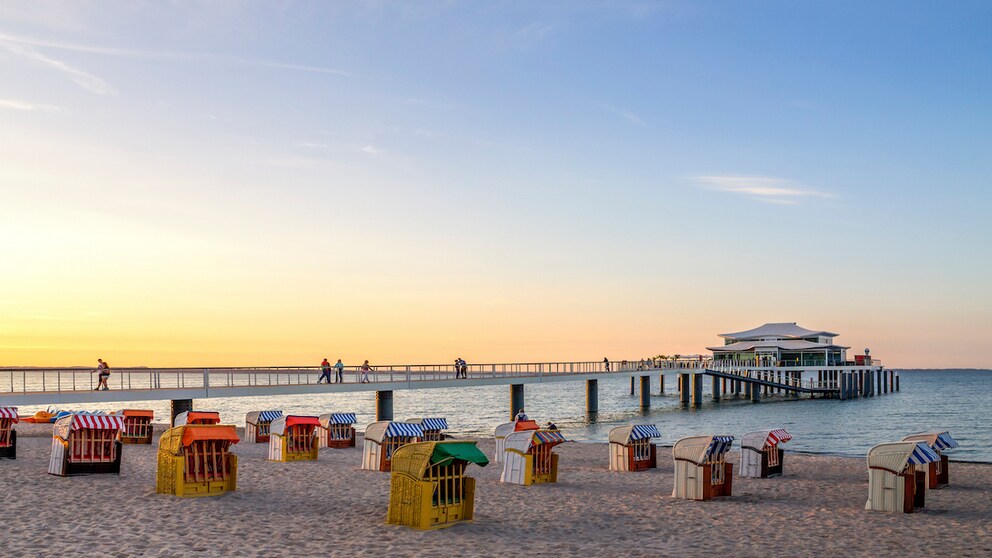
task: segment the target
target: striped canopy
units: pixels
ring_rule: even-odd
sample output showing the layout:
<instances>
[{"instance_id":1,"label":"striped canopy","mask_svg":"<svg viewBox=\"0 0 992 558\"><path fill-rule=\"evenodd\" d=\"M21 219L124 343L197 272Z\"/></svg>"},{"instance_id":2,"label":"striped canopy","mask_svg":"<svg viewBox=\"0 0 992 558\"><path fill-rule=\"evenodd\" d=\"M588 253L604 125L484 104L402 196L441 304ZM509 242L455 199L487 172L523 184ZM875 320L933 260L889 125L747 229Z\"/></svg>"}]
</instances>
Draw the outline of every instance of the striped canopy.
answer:
<instances>
[{"instance_id":1,"label":"striped canopy","mask_svg":"<svg viewBox=\"0 0 992 558\"><path fill-rule=\"evenodd\" d=\"M563 434L556 430L539 430L534 432L532 441L535 445L552 443L555 444L567 441Z\"/></svg>"},{"instance_id":2,"label":"striped canopy","mask_svg":"<svg viewBox=\"0 0 992 558\"><path fill-rule=\"evenodd\" d=\"M735 438L732 436L712 436L711 442L705 454L707 456L719 455L728 451L731 447Z\"/></svg>"},{"instance_id":3,"label":"striped canopy","mask_svg":"<svg viewBox=\"0 0 992 558\"><path fill-rule=\"evenodd\" d=\"M329 417L329 424L354 424L357 422L356 413L331 413Z\"/></svg>"},{"instance_id":4,"label":"striped canopy","mask_svg":"<svg viewBox=\"0 0 992 558\"><path fill-rule=\"evenodd\" d=\"M933 462L939 461L940 459L939 455L924 442L918 442L908 458L908 463L916 465L921 465Z\"/></svg>"},{"instance_id":5,"label":"striped canopy","mask_svg":"<svg viewBox=\"0 0 992 558\"><path fill-rule=\"evenodd\" d=\"M774 447L781 443L785 443L792 439L792 435L783 429L776 429L769 432L765 442L765 447Z\"/></svg>"},{"instance_id":6,"label":"striped canopy","mask_svg":"<svg viewBox=\"0 0 992 558\"><path fill-rule=\"evenodd\" d=\"M398 422L390 422L384 434L387 437L423 437L423 430L421 426L417 424Z\"/></svg>"},{"instance_id":7,"label":"striped canopy","mask_svg":"<svg viewBox=\"0 0 992 558\"><path fill-rule=\"evenodd\" d=\"M257 418L258 423L269 422L283 415L282 411L259 411Z\"/></svg>"},{"instance_id":8,"label":"striped canopy","mask_svg":"<svg viewBox=\"0 0 992 558\"><path fill-rule=\"evenodd\" d=\"M18 416L17 407L0 407L0 418L6 418L11 419L14 423L18 422L19 418Z\"/></svg>"},{"instance_id":9,"label":"striped canopy","mask_svg":"<svg viewBox=\"0 0 992 558\"><path fill-rule=\"evenodd\" d=\"M938 435L936 440L932 447L937 451L941 451L947 449L951 449L959 447L959 444L952 438L948 432L943 432Z\"/></svg>"},{"instance_id":10,"label":"striped canopy","mask_svg":"<svg viewBox=\"0 0 992 558\"><path fill-rule=\"evenodd\" d=\"M82 429L103 430L122 430L124 418L118 415L92 414L77 413L60 418L55 424L53 430L54 435L67 440L69 436L70 432Z\"/></svg>"},{"instance_id":11,"label":"striped canopy","mask_svg":"<svg viewBox=\"0 0 992 558\"><path fill-rule=\"evenodd\" d=\"M629 439L632 440L636 440L661 437L661 435L656 425L652 424L645 425L632 425L632 427Z\"/></svg>"},{"instance_id":12,"label":"striped canopy","mask_svg":"<svg viewBox=\"0 0 992 558\"><path fill-rule=\"evenodd\" d=\"M445 418L423 418L421 421L421 425L424 430L438 430L449 429L448 424Z\"/></svg>"}]
</instances>

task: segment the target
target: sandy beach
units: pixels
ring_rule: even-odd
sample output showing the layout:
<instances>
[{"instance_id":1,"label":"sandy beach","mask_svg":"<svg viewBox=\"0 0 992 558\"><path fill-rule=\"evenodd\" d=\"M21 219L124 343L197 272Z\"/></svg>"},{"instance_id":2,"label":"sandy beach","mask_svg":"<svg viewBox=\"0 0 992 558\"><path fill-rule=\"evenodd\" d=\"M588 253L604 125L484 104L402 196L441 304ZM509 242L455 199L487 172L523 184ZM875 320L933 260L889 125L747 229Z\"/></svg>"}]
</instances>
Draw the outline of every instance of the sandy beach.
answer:
<instances>
[{"instance_id":1,"label":"sandy beach","mask_svg":"<svg viewBox=\"0 0 992 558\"><path fill-rule=\"evenodd\" d=\"M527 487L499 484L500 466L470 467L469 474L478 479L475 522L427 532L385 524L390 475L359 470L360 449L321 450L319 462L279 463L265 461L266 445L241 442L233 448L239 457L238 491L221 497L190 499L154 494L157 444L125 446L121 474L60 478L46 474L51 442L49 426L20 424L17 461L0 460L0 490L4 504L4 555L169 556L507 556L596 555L679 556L902 556L907 555L992 556L992 465L952 463L950 488L928 492L927 510L916 514L866 513L867 477L864 459L787 454L785 476L773 479L734 478L734 497L702 503L671 498L674 475L670 449L659 448L659 469L638 473L608 472L607 444L565 444L557 449L562 456L558 484ZM479 446L491 457L494 442L481 439Z\"/></svg>"}]
</instances>

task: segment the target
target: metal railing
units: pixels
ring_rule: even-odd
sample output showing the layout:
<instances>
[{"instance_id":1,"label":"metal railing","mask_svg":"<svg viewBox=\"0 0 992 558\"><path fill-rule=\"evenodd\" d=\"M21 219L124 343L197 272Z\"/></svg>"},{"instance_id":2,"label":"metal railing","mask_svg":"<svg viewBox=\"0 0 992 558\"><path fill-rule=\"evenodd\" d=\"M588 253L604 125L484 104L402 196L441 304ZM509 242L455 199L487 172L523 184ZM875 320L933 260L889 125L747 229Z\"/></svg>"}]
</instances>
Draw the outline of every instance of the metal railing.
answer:
<instances>
[{"instance_id":1,"label":"metal railing","mask_svg":"<svg viewBox=\"0 0 992 558\"><path fill-rule=\"evenodd\" d=\"M113 368L108 383L110 390L140 390L191 389L293 385L316 385L323 369L318 366L276 366L272 367L167 368ZM708 359L685 358L681 359L656 359L611 361L608 370L604 361L524 363L490 363L466 365L468 379L476 379L604 373L624 374L642 371L701 369L710 364ZM0 395L71 392L96 390L98 386L98 372L90 369L74 368L0 368ZM456 380L456 366L452 364L418 364L414 365L373 365L368 372L368 381L372 383L411 383L423 381ZM344 383L362 383L363 374L360 366L346 366L343 375ZM332 367L331 378L336 377Z\"/></svg>"}]
</instances>

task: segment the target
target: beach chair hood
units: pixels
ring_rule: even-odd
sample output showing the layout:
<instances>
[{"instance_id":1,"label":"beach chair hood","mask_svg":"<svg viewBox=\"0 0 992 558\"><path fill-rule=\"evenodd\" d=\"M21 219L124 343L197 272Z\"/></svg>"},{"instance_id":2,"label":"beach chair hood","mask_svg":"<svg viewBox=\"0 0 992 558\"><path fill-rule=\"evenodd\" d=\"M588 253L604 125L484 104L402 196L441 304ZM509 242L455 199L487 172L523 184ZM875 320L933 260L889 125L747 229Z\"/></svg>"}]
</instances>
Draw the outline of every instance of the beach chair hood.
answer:
<instances>
[{"instance_id":1,"label":"beach chair hood","mask_svg":"<svg viewBox=\"0 0 992 558\"><path fill-rule=\"evenodd\" d=\"M742 448L751 449L758 451L763 451L770 448L776 447L781 443L785 443L792 439L792 435L783 429L776 429L772 430L764 430L747 433L742 437L741 442Z\"/></svg>"},{"instance_id":2,"label":"beach chair hood","mask_svg":"<svg viewBox=\"0 0 992 558\"><path fill-rule=\"evenodd\" d=\"M319 417L311 416L306 416L289 415L278 417L270 423L270 433L273 435L284 436L288 427L299 425L311 425L315 427L320 426Z\"/></svg>"},{"instance_id":3,"label":"beach chair hood","mask_svg":"<svg viewBox=\"0 0 992 558\"><path fill-rule=\"evenodd\" d=\"M920 433L905 437L902 441L922 441L928 444L934 450L939 453L947 449L952 449L960 446L950 435L947 431L941 432Z\"/></svg>"},{"instance_id":4,"label":"beach chair hood","mask_svg":"<svg viewBox=\"0 0 992 558\"><path fill-rule=\"evenodd\" d=\"M515 431L516 422L507 422L509 423L504 423L497 426L494 431L494 437L505 437L509 434Z\"/></svg>"},{"instance_id":5,"label":"beach chair hood","mask_svg":"<svg viewBox=\"0 0 992 558\"><path fill-rule=\"evenodd\" d=\"M867 456L867 463L869 468L882 469L897 475L901 474L907 464L918 465L939 461L940 458L925 441L905 441L880 444L870 449Z\"/></svg>"},{"instance_id":6,"label":"beach chair hood","mask_svg":"<svg viewBox=\"0 0 992 558\"><path fill-rule=\"evenodd\" d=\"M183 455L183 448L189 447L196 440L217 440L228 441L232 444L237 444L240 440L233 425L183 425L166 430L161 436L159 445L160 451L164 451L174 455Z\"/></svg>"},{"instance_id":7,"label":"beach chair hood","mask_svg":"<svg viewBox=\"0 0 992 558\"><path fill-rule=\"evenodd\" d=\"M393 455L391 470L396 473L407 473L419 479L423 478L428 467L437 464L445 464L458 460L483 466L488 465L489 460L478 448L475 441L446 441L444 442L420 442L407 444L397 449Z\"/></svg>"},{"instance_id":8,"label":"beach chair hood","mask_svg":"<svg viewBox=\"0 0 992 558\"><path fill-rule=\"evenodd\" d=\"M261 423L269 423L283 415L281 410L277 411L257 411L251 412L246 415L246 423L248 424L257 425Z\"/></svg>"},{"instance_id":9,"label":"beach chair hood","mask_svg":"<svg viewBox=\"0 0 992 558\"><path fill-rule=\"evenodd\" d=\"M633 441L660 437L661 435L655 424L648 424L646 425L631 425L615 427L609 432L609 442L623 445L627 445Z\"/></svg>"},{"instance_id":10,"label":"beach chair hood","mask_svg":"<svg viewBox=\"0 0 992 558\"><path fill-rule=\"evenodd\" d=\"M417 418L413 419L408 419L405 423L414 424L419 424L423 430L439 431L444 430L449 428L446 418Z\"/></svg>"},{"instance_id":11,"label":"beach chair hood","mask_svg":"<svg viewBox=\"0 0 992 558\"><path fill-rule=\"evenodd\" d=\"M558 431L554 430L537 430L533 431L525 431L515 432L508 435L505 440L505 449L513 449L525 454L531 447L544 444L554 446L567 441L563 435Z\"/></svg>"},{"instance_id":12,"label":"beach chair hood","mask_svg":"<svg viewBox=\"0 0 992 558\"><path fill-rule=\"evenodd\" d=\"M673 457L677 460L682 460L691 462L697 465L701 465L711 456L715 457L727 452L731 447L734 440L734 436L694 436L683 438L677 441L673 447Z\"/></svg>"},{"instance_id":13,"label":"beach chair hood","mask_svg":"<svg viewBox=\"0 0 992 558\"><path fill-rule=\"evenodd\" d=\"M351 425L357 422L356 413L329 413L318 416L319 424L324 428L328 428L332 425Z\"/></svg>"},{"instance_id":14,"label":"beach chair hood","mask_svg":"<svg viewBox=\"0 0 992 558\"><path fill-rule=\"evenodd\" d=\"M402 422L388 421L381 421L370 424L366 429L365 438L381 444L386 438L395 437L423 437L423 431L420 425Z\"/></svg>"},{"instance_id":15,"label":"beach chair hood","mask_svg":"<svg viewBox=\"0 0 992 558\"><path fill-rule=\"evenodd\" d=\"M71 432L82 429L103 430L121 430L123 427L123 417L116 415L107 415L78 413L62 417L55 424L53 428L53 435L67 441Z\"/></svg>"},{"instance_id":16,"label":"beach chair hood","mask_svg":"<svg viewBox=\"0 0 992 558\"><path fill-rule=\"evenodd\" d=\"M12 423L19 423L19 417L17 407L4 407L0 406L0 418L5 418L10 419Z\"/></svg>"}]
</instances>

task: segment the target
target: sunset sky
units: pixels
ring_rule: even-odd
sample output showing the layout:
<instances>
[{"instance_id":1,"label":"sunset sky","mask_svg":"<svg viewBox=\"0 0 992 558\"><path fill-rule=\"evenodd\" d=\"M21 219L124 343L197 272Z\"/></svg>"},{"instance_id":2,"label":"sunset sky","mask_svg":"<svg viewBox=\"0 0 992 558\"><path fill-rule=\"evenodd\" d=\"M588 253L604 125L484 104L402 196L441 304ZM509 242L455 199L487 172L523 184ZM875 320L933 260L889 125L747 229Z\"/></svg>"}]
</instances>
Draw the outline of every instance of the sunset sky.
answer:
<instances>
[{"instance_id":1,"label":"sunset sky","mask_svg":"<svg viewBox=\"0 0 992 558\"><path fill-rule=\"evenodd\" d=\"M98 357L120 366L316 365L324 357L378 363L567 361L699 353L725 333L783 321L841 334L835 341L896 367L992 367L992 4L985 2L312 2L5 2L0 19L0 365L94 365Z\"/></svg>"}]
</instances>

